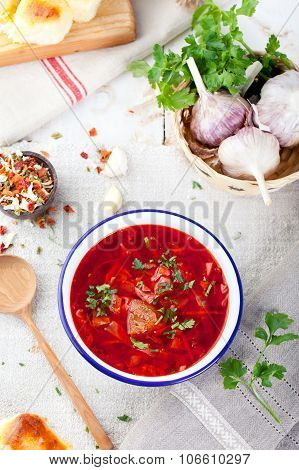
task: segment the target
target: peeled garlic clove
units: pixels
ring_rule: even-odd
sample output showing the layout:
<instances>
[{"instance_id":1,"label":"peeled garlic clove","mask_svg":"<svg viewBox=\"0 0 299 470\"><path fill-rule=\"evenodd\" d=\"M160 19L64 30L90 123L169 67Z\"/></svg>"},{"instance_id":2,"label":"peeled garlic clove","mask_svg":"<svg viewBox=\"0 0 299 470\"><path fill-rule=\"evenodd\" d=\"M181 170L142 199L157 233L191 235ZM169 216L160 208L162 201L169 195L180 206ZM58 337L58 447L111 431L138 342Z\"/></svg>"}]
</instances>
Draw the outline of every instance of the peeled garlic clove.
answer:
<instances>
[{"instance_id":1,"label":"peeled garlic clove","mask_svg":"<svg viewBox=\"0 0 299 470\"><path fill-rule=\"evenodd\" d=\"M247 67L245 75L247 80L246 84L241 87L240 92L240 93L243 97L247 91L251 86L257 76L261 70L262 70L263 66L260 61L256 61Z\"/></svg>"},{"instance_id":2,"label":"peeled garlic clove","mask_svg":"<svg viewBox=\"0 0 299 470\"><path fill-rule=\"evenodd\" d=\"M294 70L290 70L269 80L262 89L261 94L261 98L257 105L258 119L262 125L267 126L277 138L282 147L292 147L299 144L299 72Z\"/></svg>"},{"instance_id":3,"label":"peeled garlic clove","mask_svg":"<svg viewBox=\"0 0 299 470\"><path fill-rule=\"evenodd\" d=\"M210 93L206 88L193 58L189 58L187 62L194 79L198 92L199 98L192 111L191 130L194 137L200 142L210 147L218 147L222 141L235 133L244 126L248 114L250 110L250 106L248 102L238 95L232 95L227 92Z\"/></svg>"},{"instance_id":4,"label":"peeled garlic clove","mask_svg":"<svg viewBox=\"0 0 299 470\"><path fill-rule=\"evenodd\" d=\"M115 147L112 151L104 168L102 174L111 178L116 177L122 176L126 175L128 167L127 159L128 160L127 155L125 151L119 147Z\"/></svg>"},{"instance_id":5,"label":"peeled garlic clove","mask_svg":"<svg viewBox=\"0 0 299 470\"><path fill-rule=\"evenodd\" d=\"M105 216L108 217L115 214L122 207L123 201L122 195L119 189L115 186L111 186L107 192L105 194L103 202L103 205Z\"/></svg>"},{"instance_id":6,"label":"peeled garlic clove","mask_svg":"<svg viewBox=\"0 0 299 470\"><path fill-rule=\"evenodd\" d=\"M280 147L277 138L271 134L263 132L259 129L252 127L247 127L242 129L235 135L224 140L221 144L218 150L218 154L222 167L224 173L229 176L236 178L244 179L254 177L258 184L263 198L266 205L271 205L271 199L265 184L265 178L275 172L280 162Z\"/></svg>"}]
</instances>

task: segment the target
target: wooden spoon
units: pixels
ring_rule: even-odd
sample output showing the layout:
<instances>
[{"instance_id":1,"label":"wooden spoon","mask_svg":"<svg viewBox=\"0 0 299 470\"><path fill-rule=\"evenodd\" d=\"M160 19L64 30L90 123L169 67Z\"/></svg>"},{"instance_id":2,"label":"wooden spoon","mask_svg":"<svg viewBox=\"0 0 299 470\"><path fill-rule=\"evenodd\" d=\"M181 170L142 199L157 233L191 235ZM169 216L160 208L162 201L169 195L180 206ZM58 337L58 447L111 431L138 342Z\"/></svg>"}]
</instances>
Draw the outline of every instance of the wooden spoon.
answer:
<instances>
[{"instance_id":1,"label":"wooden spoon","mask_svg":"<svg viewBox=\"0 0 299 470\"><path fill-rule=\"evenodd\" d=\"M75 407L88 427L95 440L101 449L109 450L113 448L113 444L105 432L80 392L67 373L35 324L32 318L32 302L34 298L36 290L36 276L34 271L30 264L22 258L11 255L0 255L0 312L17 315L24 321L25 321L35 336L39 345L52 367L54 372L63 384L71 399Z\"/></svg>"}]
</instances>

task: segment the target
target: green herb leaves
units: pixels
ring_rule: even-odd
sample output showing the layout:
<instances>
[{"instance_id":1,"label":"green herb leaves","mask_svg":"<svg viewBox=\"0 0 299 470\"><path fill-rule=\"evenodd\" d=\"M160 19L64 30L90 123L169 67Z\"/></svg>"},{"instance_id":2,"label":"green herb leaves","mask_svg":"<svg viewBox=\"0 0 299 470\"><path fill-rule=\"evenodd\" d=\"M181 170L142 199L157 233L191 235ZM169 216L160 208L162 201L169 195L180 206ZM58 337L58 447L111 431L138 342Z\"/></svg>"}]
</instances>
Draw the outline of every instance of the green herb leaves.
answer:
<instances>
[{"instance_id":1,"label":"green herb leaves","mask_svg":"<svg viewBox=\"0 0 299 470\"><path fill-rule=\"evenodd\" d=\"M254 379L260 379L263 386L267 387L271 387L272 385L270 378L273 377L278 378L276 379L282 380L286 371L286 369L284 366L273 363L268 365L266 361L262 361L264 362L257 362L254 367L252 373Z\"/></svg>"},{"instance_id":2,"label":"green herb leaves","mask_svg":"<svg viewBox=\"0 0 299 470\"><path fill-rule=\"evenodd\" d=\"M192 189L197 189L202 190L203 188L201 184L194 180L192 182Z\"/></svg>"},{"instance_id":3,"label":"green herb leaves","mask_svg":"<svg viewBox=\"0 0 299 470\"><path fill-rule=\"evenodd\" d=\"M118 420L124 422L129 422L133 419L132 418L125 414L121 416L118 416L117 418Z\"/></svg>"},{"instance_id":4,"label":"green herb leaves","mask_svg":"<svg viewBox=\"0 0 299 470\"><path fill-rule=\"evenodd\" d=\"M241 7L236 11L237 15L242 15L251 17L255 12L257 6L259 2L259 0L243 0Z\"/></svg>"},{"instance_id":5,"label":"green herb leaves","mask_svg":"<svg viewBox=\"0 0 299 470\"><path fill-rule=\"evenodd\" d=\"M266 50L266 55L262 59L254 54L250 46L245 43L242 33L238 26L238 16L242 15L249 16L253 15L259 0L243 0L239 8L235 5L228 10L222 10L210 0L205 0L204 4L195 10L192 20L192 33L184 39L186 43L179 54L169 51L165 52L159 44L154 45L153 50L154 63L152 67L144 61L134 61L128 68L136 78L143 76L148 79L152 87L159 90L157 98L158 105L173 111L192 106L196 101L196 94L194 84L186 62L189 57L193 57L198 67L207 88L210 92L215 92L223 88L227 89L231 94L238 93L241 86L246 83L246 70L248 66L257 60L261 60L264 68L262 73L266 77L270 77L278 60L290 68L290 63L286 55L278 51L280 45L278 40L273 34L270 38Z\"/></svg>"},{"instance_id":6,"label":"green herb leaves","mask_svg":"<svg viewBox=\"0 0 299 470\"><path fill-rule=\"evenodd\" d=\"M144 343L140 341L135 340L133 337L130 337L130 340L134 347L138 348L136 349L144 350L149 348L149 345L146 343Z\"/></svg>"},{"instance_id":7,"label":"green herb leaves","mask_svg":"<svg viewBox=\"0 0 299 470\"><path fill-rule=\"evenodd\" d=\"M174 282L183 283L184 281L181 272L178 267L177 264L176 260L176 256L169 256L170 252L168 249L167 251L163 253L158 261L158 263L165 267L170 268L173 270L172 274L173 280Z\"/></svg>"},{"instance_id":8,"label":"green herb leaves","mask_svg":"<svg viewBox=\"0 0 299 470\"><path fill-rule=\"evenodd\" d=\"M154 265L150 263L143 263L137 258L136 257L133 261L132 265L133 269L138 270L152 269L152 268Z\"/></svg>"},{"instance_id":9,"label":"green herb leaves","mask_svg":"<svg viewBox=\"0 0 299 470\"><path fill-rule=\"evenodd\" d=\"M111 289L109 284L102 284L104 285L93 286L89 286L89 290L86 293L86 307L92 310L96 310L95 317L101 316L105 316L108 314L107 309L109 309L111 305L113 299L113 295L117 293L117 289Z\"/></svg>"},{"instance_id":10,"label":"green herb leaves","mask_svg":"<svg viewBox=\"0 0 299 470\"><path fill-rule=\"evenodd\" d=\"M255 331L255 336L263 341L264 341L266 347L273 345L279 345L285 342L299 339L299 335L291 333L280 335L274 335L275 332L280 329L286 330L293 322L293 320L285 314L281 313L277 313L267 312L265 316L265 322L268 328L268 333L263 327L258 327Z\"/></svg>"},{"instance_id":11,"label":"green herb leaves","mask_svg":"<svg viewBox=\"0 0 299 470\"><path fill-rule=\"evenodd\" d=\"M145 268L144 262L143 264L138 258L135 258L133 262L132 267L136 270L144 270Z\"/></svg>"},{"instance_id":12,"label":"green herb leaves","mask_svg":"<svg viewBox=\"0 0 299 470\"><path fill-rule=\"evenodd\" d=\"M225 389L235 389L239 382L241 382L241 378L247 373L247 367L243 366L242 362L234 358L230 358L220 364L220 370L223 377L223 383Z\"/></svg>"},{"instance_id":13,"label":"green herb leaves","mask_svg":"<svg viewBox=\"0 0 299 470\"><path fill-rule=\"evenodd\" d=\"M268 333L264 327L257 327L255 331L255 337L264 341L264 347L256 363L255 364L248 380L245 377L248 371L247 367L238 359L230 358L220 364L220 372L223 378L223 384L225 389L235 389L239 383L248 388L255 397L260 403L272 416L277 422L281 422L275 413L258 393L254 385L255 382L260 382L263 387L271 387L273 378L282 380L287 369L282 365L274 363L269 363L262 359L266 350L269 346L282 344L284 342L299 339L299 335L293 333L289 333L278 335L273 334L280 329L285 330L294 322L289 316L283 313L266 312L265 317L265 323L268 329Z\"/></svg>"}]
</instances>

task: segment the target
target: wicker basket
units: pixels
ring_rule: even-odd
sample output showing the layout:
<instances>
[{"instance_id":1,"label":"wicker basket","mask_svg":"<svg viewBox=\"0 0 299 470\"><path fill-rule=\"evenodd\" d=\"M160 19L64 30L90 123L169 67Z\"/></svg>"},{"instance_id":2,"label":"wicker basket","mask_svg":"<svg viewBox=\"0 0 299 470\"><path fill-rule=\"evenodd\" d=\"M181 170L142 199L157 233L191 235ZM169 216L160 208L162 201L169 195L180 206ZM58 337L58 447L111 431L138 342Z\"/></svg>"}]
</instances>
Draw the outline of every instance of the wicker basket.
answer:
<instances>
[{"instance_id":1,"label":"wicker basket","mask_svg":"<svg viewBox=\"0 0 299 470\"><path fill-rule=\"evenodd\" d=\"M227 176L223 174L218 157L218 148L211 149L201 145L192 137L190 129L191 114L192 108L188 108L174 113L174 125L179 144L189 161L204 178L217 188L242 196L251 196L260 195L259 187L256 181L238 179ZM299 145L291 149L287 148L281 149L281 161L277 170L266 180L266 186L270 192L276 191L289 184L299 179ZM296 66L293 67L298 70Z\"/></svg>"}]
</instances>

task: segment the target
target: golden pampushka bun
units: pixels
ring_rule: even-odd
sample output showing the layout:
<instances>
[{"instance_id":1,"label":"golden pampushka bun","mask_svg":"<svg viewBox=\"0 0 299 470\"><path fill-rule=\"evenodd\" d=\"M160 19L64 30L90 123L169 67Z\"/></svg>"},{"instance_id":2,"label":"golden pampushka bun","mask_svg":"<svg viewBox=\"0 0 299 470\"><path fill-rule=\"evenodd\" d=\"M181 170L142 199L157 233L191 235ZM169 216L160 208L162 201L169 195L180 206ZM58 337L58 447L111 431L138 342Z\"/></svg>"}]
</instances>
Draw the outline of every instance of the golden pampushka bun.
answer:
<instances>
[{"instance_id":1,"label":"golden pampushka bun","mask_svg":"<svg viewBox=\"0 0 299 470\"><path fill-rule=\"evenodd\" d=\"M14 42L25 42L33 44L45 45L56 44L63 40L65 36L71 29L73 18L71 8L65 0L21 0L15 13L14 18L14 25L11 25L7 33Z\"/></svg>"},{"instance_id":2,"label":"golden pampushka bun","mask_svg":"<svg viewBox=\"0 0 299 470\"><path fill-rule=\"evenodd\" d=\"M73 14L74 21L79 22L87 22L94 18L96 15L102 0L67 0L72 10Z\"/></svg>"},{"instance_id":3,"label":"golden pampushka bun","mask_svg":"<svg viewBox=\"0 0 299 470\"><path fill-rule=\"evenodd\" d=\"M13 16L16 10L18 5L20 2L20 0L1 0L0 3L0 22L5 22L9 20L9 18L13 18Z\"/></svg>"},{"instance_id":4,"label":"golden pampushka bun","mask_svg":"<svg viewBox=\"0 0 299 470\"><path fill-rule=\"evenodd\" d=\"M37 415L26 413L24 414L20 414L12 418L0 421L0 450L66 450L72 448L60 439L47 425L45 420Z\"/></svg>"}]
</instances>

